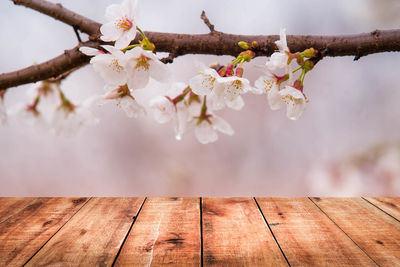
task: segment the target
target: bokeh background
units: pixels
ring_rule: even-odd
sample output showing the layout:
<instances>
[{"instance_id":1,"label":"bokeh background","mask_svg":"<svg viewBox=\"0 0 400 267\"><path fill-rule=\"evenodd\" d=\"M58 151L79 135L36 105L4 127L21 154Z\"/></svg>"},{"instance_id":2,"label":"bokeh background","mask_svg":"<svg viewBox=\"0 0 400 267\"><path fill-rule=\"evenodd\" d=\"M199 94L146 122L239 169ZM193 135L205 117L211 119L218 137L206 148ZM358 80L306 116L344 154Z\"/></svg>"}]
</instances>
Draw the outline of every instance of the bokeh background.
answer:
<instances>
[{"instance_id":1,"label":"bokeh background","mask_svg":"<svg viewBox=\"0 0 400 267\"><path fill-rule=\"evenodd\" d=\"M305 89L310 101L304 114L297 122L286 119L285 111L270 111L265 96L245 95L246 104L242 111L225 110L218 113L231 123L237 133L232 137L220 135L218 143L206 145L199 144L192 133L185 135L182 141L175 141L172 125L158 125L149 114L146 118L130 119L113 104L108 104L95 112L101 120L99 126L83 128L73 137L56 136L22 126L11 117L6 126L0 126L0 196L63 196L67 195L128 196L148 195L211 196L317 196L400 195L400 53L382 53L365 57L354 63L353 57L324 58L306 78ZM278 34L281 27L286 27L288 34L346 34L368 32L377 29L391 29L400 27L400 1L359 0L323 1L315 0L283 1L227 1L139 0L140 8L139 26L144 30L184 33L205 33L209 30L198 17L203 9L218 31L240 34ZM0 33L2 38L0 53L0 72L8 72L47 60L76 45L77 41L72 28L51 18L21 6L14 6L11 1L0 1ZM91 95L103 93L101 78L89 65L76 72L61 84L68 97L78 103ZM187 82L196 72L195 61L228 63L233 57L187 55L176 59L170 67L176 81ZM104 13L107 5L120 1L102 0L65 0L60 2L68 8L100 22L105 22ZM27 100L26 93L33 84L9 89L4 102L8 109ZM166 90L168 86L152 81L148 89L136 96L143 105L147 103L153 90ZM245 74L253 83L260 73L254 68L254 64L264 64L266 58L258 58L246 67Z\"/></svg>"}]
</instances>

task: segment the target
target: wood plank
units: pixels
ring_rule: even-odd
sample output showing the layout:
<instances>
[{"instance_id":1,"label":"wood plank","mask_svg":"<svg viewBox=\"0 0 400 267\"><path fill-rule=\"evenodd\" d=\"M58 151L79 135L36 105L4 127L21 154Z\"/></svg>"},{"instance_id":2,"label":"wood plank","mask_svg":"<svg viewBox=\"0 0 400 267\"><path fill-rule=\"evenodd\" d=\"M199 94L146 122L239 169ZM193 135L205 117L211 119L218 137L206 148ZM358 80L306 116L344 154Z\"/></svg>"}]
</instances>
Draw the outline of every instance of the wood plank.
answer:
<instances>
[{"instance_id":1,"label":"wood plank","mask_svg":"<svg viewBox=\"0 0 400 267\"><path fill-rule=\"evenodd\" d=\"M203 225L203 261L205 266L287 266L287 263L266 224L253 198L205 198L202 205Z\"/></svg>"},{"instance_id":2,"label":"wood plank","mask_svg":"<svg viewBox=\"0 0 400 267\"><path fill-rule=\"evenodd\" d=\"M200 220L200 198L149 198L146 201L126 241L116 262L116 266L162 266L166 265L183 266L200 266L201 262L201 243Z\"/></svg>"},{"instance_id":3,"label":"wood plank","mask_svg":"<svg viewBox=\"0 0 400 267\"><path fill-rule=\"evenodd\" d=\"M308 198L257 198L257 201L279 244L286 256L289 262L293 266L376 266L376 264L339 228Z\"/></svg>"},{"instance_id":4,"label":"wood plank","mask_svg":"<svg viewBox=\"0 0 400 267\"><path fill-rule=\"evenodd\" d=\"M388 197L365 197L365 199L389 214L395 218L400 221L400 198Z\"/></svg>"},{"instance_id":5,"label":"wood plank","mask_svg":"<svg viewBox=\"0 0 400 267\"><path fill-rule=\"evenodd\" d=\"M140 207L145 198L94 198L89 201L44 247L28 262L27 266L45 266L49 265L84 266L110 266L115 258L122 243Z\"/></svg>"},{"instance_id":6,"label":"wood plank","mask_svg":"<svg viewBox=\"0 0 400 267\"><path fill-rule=\"evenodd\" d=\"M88 198L41 198L36 200L0 224L0 266L20 266L23 264L59 230L71 216L85 204Z\"/></svg>"},{"instance_id":7,"label":"wood plank","mask_svg":"<svg viewBox=\"0 0 400 267\"><path fill-rule=\"evenodd\" d=\"M20 211L32 202L36 200L36 198L24 198L10 197L6 197L4 198L0 198L0 223L1 223L7 220L7 219Z\"/></svg>"},{"instance_id":8,"label":"wood plank","mask_svg":"<svg viewBox=\"0 0 400 267\"><path fill-rule=\"evenodd\" d=\"M380 266L400 266L400 223L396 220L383 212L366 201L360 198L312 198L315 204L319 206L343 231Z\"/></svg>"}]
</instances>

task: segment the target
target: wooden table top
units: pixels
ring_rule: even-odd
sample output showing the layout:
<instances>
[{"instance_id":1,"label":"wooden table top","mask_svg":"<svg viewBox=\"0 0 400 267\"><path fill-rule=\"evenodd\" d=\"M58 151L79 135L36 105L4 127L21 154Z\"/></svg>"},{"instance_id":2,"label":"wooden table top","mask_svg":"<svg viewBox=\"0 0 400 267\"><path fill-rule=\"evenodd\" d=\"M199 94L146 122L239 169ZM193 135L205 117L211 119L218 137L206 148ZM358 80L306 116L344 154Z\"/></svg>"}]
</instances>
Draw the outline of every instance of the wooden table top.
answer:
<instances>
[{"instance_id":1,"label":"wooden table top","mask_svg":"<svg viewBox=\"0 0 400 267\"><path fill-rule=\"evenodd\" d=\"M157 198L0 198L0 266L40 266L44 265L59 266L151 266L169 265L178 266L347 266L400 266L400 198Z\"/></svg>"}]
</instances>

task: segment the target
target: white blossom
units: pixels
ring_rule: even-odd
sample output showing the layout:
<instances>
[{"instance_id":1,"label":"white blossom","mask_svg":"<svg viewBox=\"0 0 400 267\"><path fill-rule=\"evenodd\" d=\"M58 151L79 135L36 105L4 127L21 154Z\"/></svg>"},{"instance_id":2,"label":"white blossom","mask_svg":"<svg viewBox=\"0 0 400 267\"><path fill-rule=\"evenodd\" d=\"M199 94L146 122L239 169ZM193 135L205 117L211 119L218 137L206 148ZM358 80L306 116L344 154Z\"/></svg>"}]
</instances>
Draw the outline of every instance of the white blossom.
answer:
<instances>
[{"instance_id":1,"label":"white blossom","mask_svg":"<svg viewBox=\"0 0 400 267\"><path fill-rule=\"evenodd\" d=\"M117 104L121 109L125 111L126 115L130 118L135 118L146 115L146 111L144 107L137 102L132 96L126 96L116 99L117 103Z\"/></svg>"},{"instance_id":2,"label":"white blossom","mask_svg":"<svg viewBox=\"0 0 400 267\"><path fill-rule=\"evenodd\" d=\"M198 107L199 106L193 103L189 104L182 99L182 100L174 104L174 99L179 96L185 96L189 93L184 91L187 90L187 85L183 83L174 83L165 95L161 96L157 96L150 101L150 107L153 111L154 119L159 123L166 123L172 121L175 125L175 131L176 139L179 141L186 130L188 121L190 118L191 111L194 106ZM195 111L198 112L199 108Z\"/></svg>"},{"instance_id":3,"label":"white blossom","mask_svg":"<svg viewBox=\"0 0 400 267\"><path fill-rule=\"evenodd\" d=\"M100 50L90 47L87 47L83 46L79 48L79 52L80 51L84 54L88 56L96 56L102 54L104 54L104 52Z\"/></svg>"},{"instance_id":4,"label":"white blossom","mask_svg":"<svg viewBox=\"0 0 400 267\"><path fill-rule=\"evenodd\" d=\"M272 110L277 110L281 108L284 103L284 102L279 93L279 91L278 78L270 71L268 67L264 67L263 70L264 71L264 75L258 78L255 82L255 87L263 91L267 94L268 100L269 105Z\"/></svg>"},{"instance_id":5,"label":"white blossom","mask_svg":"<svg viewBox=\"0 0 400 267\"><path fill-rule=\"evenodd\" d=\"M259 90L254 89L250 84L250 83L247 79L234 76L229 77L223 77L219 79L209 99L210 101L210 105L213 110L217 110L221 109L226 106L236 110L240 110L244 106L244 102L241 95L246 93L251 92L259 94Z\"/></svg>"},{"instance_id":6,"label":"white blossom","mask_svg":"<svg viewBox=\"0 0 400 267\"><path fill-rule=\"evenodd\" d=\"M196 76L190 79L189 84L195 94L202 96L209 96L208 101L212 110L219 110L227 106L231 108L236 110L240 110L244 105L244 101L240 95L249 92L249 91L257 93L250 85L249 81L247 79L234 76L230 77L221 77L213 68L207 68L199 72Z\"/></svg>"},{"instance_id":7,"label":"white blossom","mask_svg":"<svg viewBox=\"0 0 400 267\"><path fill-rule=\"evenodd\" d=\"M104 41L115 41L115 47L121 49L129 45L129 44L135 37L137 32L135 18L136 20L136 15L137 1L128 0L124 0L121 4L113 4L107 7L105 16L108 21L107 23L102 25L100 29L102 34L101 39Z\"/></svg>"},{"instance_id":8,"label":"white blossom","mask_svg":"<svg viewBox=\"0 0 400 267\"><path fill-rule=\"evenodd\" d=\"M126 114L129 118L136 118L140 116L146 115L146 111L144 107L137 102L126 85L123 85L109 91L103 96L103 99L108 100L115 100L118 107L120 107ZM111 87L107 87L105 88L109 88Z\"/></svg>"},{"instance_id":9,"label":"white blossom","mask_svg":"<svg viewBox=\"0 0 400 267\"><path fill-rule=\"evenodd\" d=\"M99 121L93 114L91 111L91 107L97 98L96 96L89 98L79 105L74 105L68 100L64 101L56 110L53 117L51 124L54 131L56 135L60 135L71 136L77 133L80 128L86 125L96 125Z\"/></svg>"},{"instance_id":10,"label":"white blossom","mask_svg":"<svg viewBox=\"0 0 400 267\"><path fill-rule=\"evenodd\" d=\"M90 63L92 64L95 71L100 73L100 74L106 83L107 84L116 86L121 85L126 83L127 79L127 73L122 65L125 60L125 54L120 50L108 45L101 46L111 53L99 53L91 59ZM80 51L84 53L94 54L95 52L92 50L88 51L88 49L81 47Z\"/></svg>"},{"instance_id":11,"label":"white blossom","mask_svg":"<svg viewBox=\"0 0 400 267\"><path fill-rule=\"evenodd\" d=\"M153 111L154 116L155 120L159 123L166 123L174 119L176 115L176 108L172 101L165 96L157 96L150 101L150 107Z\"/></svg>"},{"instance_id":12,"label":"white blossom","mask_svg":"<svg viewBox=\"0 0 400 267\"><path fill-rule=\"evenodd\" d=\"M282 99L287 105L287 116L289 119L296 120L300 117L303 112L305 108L306 101L303 93L299 90L291 86L287 85L284 89L280 90L279 93Z\"/></svg>"},{"instance_id":13,"label":"white blossom","mask_svg":"<svg viewBox=\"0 0 400 267\"><path fill-rule=\"evenodd\" d=\"M32 106L33 105L28 105L20 103L15 106L11 111L11 115L15 116L17 122L21 124L26 127L30 127L45 132L49 130L50 128L49 123L43 115L42 113L37 110L37 108Z\"/></svg>"},{"instance_id":14,"label":"white blossom","mask_svg":"<svg viewBox=\"0 0 400 267\"><path fill-rule=\"evenodd\" d=\"M289 50L286 39L286 29L281 29L280 32L280 40L279 40L275 42L279 49L279 52L276 52L271 55L270 59L266 62L266 66L272 71L276 71L280 69L287 68L288 64L287 64L289 57L287 53Z\"/></svg>"},{"instance_id":15,"label":"white blossom","mask_svg":"<svg viewBox=\"0 0 400 267\"><path fill-rule=\"evenodd\" d=\"M125 57L123 65L126 70L128 75L127 80L128 87L132 90L144 88L148 84L150 77L158 81L163 82L168 80L169 74L167 66L158 59L155 54L150 51L144 50L140 47L135 47L125 53Z\"/></svg>"},{"instance_id":16,"label":"white blossom","mask_svg":"<svg viewBox=\"0 0 400 267\"><path fill-rule=\"evenodd\" d=\"M222 78L214 69L210 68L205 68L205 69L201 71L194 77L190 79L189 84L193 92L198 95L203 96L207 96L211 94L219 84L219 82Z\"/></svg>"},{"instance_id":17,"label":"white blossom","mask_svg":"<svg viewBox=\"0 0 400 267\"><path fill-rule=\"evenodd\" d=\"M217 141L218 137L217 131L231 136L232 135L234 134L234 130L231 127L228 122L227 122L221 118L215 115L211 115L208 119L204 119L199 124L197 119L192 121L192 124L195 124L195 135L199 142L203 144L211 143Z\"/></svg>"}]
</instances>

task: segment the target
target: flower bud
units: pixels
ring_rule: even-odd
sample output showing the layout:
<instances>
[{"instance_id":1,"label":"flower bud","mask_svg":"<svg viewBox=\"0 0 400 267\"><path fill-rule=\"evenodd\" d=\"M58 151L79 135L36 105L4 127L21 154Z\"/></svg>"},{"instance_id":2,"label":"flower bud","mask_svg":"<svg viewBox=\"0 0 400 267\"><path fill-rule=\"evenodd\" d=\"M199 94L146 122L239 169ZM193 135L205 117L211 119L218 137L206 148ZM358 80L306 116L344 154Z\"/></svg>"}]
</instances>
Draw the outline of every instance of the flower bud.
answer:
<instances>
[{"instance_id":1,"label":"flower bud","mask_svg":"<svg viewBox=\"0 0 400 267\"><path fill-rule=\"evenodd\" d=\"M313 69L314 65L314 64L311 60L307 60L304 62L303 69L307 72Z\"/></svg>"},{"instance_id":2,"label":"flower bud","mask_svg":"<svg viewBox=\"0 0 400 267\"><path fill-rule=\"evenodd\" d=\"M303 85L301 81L302 80L296 80L293 85L293 87L297 89L302 92L303 92Z\"/></svg>"},{"instance_id":3,"label":"flower bud","mask_svg":"<svg viewBox=\"0 0 400 267\"><path fill-rule=\"evenodd\" d=\"M227 66L223 66L218 72L218 74L222 77L224 77L226 73L227 69Z\"/></svg>"},{"instance_id":4,"label":"flower bud","mask_svg":"<svg viewBox=\"0 0 400 267\"><path fill-rule=\"evenodd\" d=\"M238 44L241 48L245 50L249 49L249 43L243 41L239 41L241 42L238 42Z\"/></svg>"},{"instance_id":5,"label":"flower bud","mask_svg":"<svg viewBox=\"0 0 400 267\"><path fill-rule=\"evenodd\" d=\"M220 65L219 62L216 62L211 64L210 63L209 67L217 71L218 72L223 66Z\"/></svg>"},{"instance_id":6,"label":"flower bud","mask_svg":"<svg viewBox=\"0 0 400 267\"><path fill-rule=\"evenodd\" d=\"M229 64L227 67L225 75L225 77L229 77L234 75L234 71L233 68L234 68L233 64Z\"/></svg>"},{"instance_id":7,"label":"flower bud","mask_svg":"<svg viewBox=\"0 0 400 267\"><path fill-rule=\"evenodd\" d=\"M317 55L317 51L313 48L308 48L310 49L307 49L300 53L300 54L302 57L311 58Z\"/></svg>"},{"instance_id":8,"label":"flower bud","mask_svg":"<svg viewBox=\"0 0 400 267\"><path fill-rule=\"evenodd\" d=\"M240 56L247 62L248 62L253 58L255 57L255 53L253 51L249 50L245 51L239 54L239 56Z\"/></svg>"},{"instance_id":9,"label":"flower bud","mask_svg":"<svg viewBox=\"0 0 400 267\"><path fill-rule=\"evenodd\" d=\"M243 77L244 70L243 67L239 66L236 68L236 71L235 76L240 77L240 78Z\"/></svg>"},{"instance_id":10,"label":"flower bud","mask_svg":"<svg viewBox=\"0 0 400 267\"><path fill-rule=\"evenodd\" d=\"M258 48L258 42L254 41L251 43L251 48L255 49Z\"/></svg>"}]
</instances>

